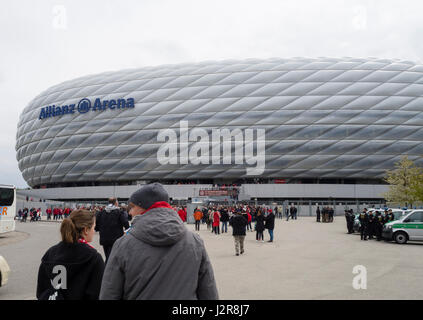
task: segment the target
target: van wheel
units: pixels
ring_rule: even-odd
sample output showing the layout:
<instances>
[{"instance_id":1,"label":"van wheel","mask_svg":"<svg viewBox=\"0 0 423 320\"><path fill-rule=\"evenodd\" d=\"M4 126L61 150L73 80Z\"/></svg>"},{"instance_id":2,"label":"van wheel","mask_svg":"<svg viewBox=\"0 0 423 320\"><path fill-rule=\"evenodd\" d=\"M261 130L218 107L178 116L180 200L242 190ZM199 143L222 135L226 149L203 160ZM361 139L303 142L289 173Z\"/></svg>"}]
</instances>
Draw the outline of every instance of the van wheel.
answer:
<instances>
[{"instance_id":1,"label":"van wheel","mask_svg":"<svg viewBox=\"0 0 423 320\"><path fill-rule=\"evenodd\" d=\"M408 240L407 235L403 232L397 232L394 236L394 241L395 239L396 243L401 244L405 244Z\"/></svg>"}]
</instances>

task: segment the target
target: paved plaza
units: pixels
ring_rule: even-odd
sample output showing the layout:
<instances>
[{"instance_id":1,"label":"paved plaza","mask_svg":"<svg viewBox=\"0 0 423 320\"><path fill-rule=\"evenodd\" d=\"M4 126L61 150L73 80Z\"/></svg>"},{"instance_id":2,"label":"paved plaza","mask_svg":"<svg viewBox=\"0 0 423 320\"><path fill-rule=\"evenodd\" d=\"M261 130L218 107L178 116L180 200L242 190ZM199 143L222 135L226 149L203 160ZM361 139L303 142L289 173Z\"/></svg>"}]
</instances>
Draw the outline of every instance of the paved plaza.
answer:
<instances>
[{"instance_id":1,"label":"paved plaza","mask_svg":"<svg viewBox=\"0 0 423 320\"><path fill-rule=\"evenodd\" d=\"M244 255L235 256L232 228L228 227L228 233L218 235L212 234L203 224L199 233L204 241L214 269L219 293L221 299L266 299L270 300L285 299L423 299L423 243L413 242L403 245L374 240L361 242L359 234L347 234L345 218L339 215L333 223L316 223L315 218L305 217L287 221L276 218L275 227L275 239L273 243L268 243L269 237L265 231L265 243L255 241L255 232L247 232ZM45 251L60 240L59 228L60 222L17 223L16 232L0 236L0 254L6 258L12 270L8 284L0 290L0 300L17 299L35 299L37 275L40 260ZM359 264L367 269L367 289L355 290L352 284L357 274L353 274L353 268ZM104 257L102 247L98 244L98 233L92 243ZM186 225L189 229L194 230L194 225Z\"/></svg>"}]
</instances>

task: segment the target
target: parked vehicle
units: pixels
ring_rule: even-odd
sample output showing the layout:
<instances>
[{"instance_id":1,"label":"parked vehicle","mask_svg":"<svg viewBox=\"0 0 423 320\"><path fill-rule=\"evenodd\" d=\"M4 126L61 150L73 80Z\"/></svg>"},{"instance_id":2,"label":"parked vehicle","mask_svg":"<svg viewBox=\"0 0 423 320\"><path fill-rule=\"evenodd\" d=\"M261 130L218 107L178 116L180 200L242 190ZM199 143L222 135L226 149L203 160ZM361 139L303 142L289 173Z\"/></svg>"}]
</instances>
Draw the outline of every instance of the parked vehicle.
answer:
<instances>
[{"instance_id":1,"label":"parked vehicle","mask_svg":"<svg viewBox=\"0 0 423 320\"><path fill-rule=\"evenodd\" d=\"M404 244L408 241L423 241L423 210L410 210L412 211L396 220L385 224L383 230L382 235L385 240L389 241L393 241L393 240L399 244Z\"/></svg>"},{"instance_id":2,"label":"parked vehicle","mask_svg":"<svg viewBox=\"0 0 423 320\"><path fill-rule=\"evenodd\" d=\"M0 185L0 234L15 231L16 203L16 189L14 186L6 185Z\"/></svg>"}]
</instances>

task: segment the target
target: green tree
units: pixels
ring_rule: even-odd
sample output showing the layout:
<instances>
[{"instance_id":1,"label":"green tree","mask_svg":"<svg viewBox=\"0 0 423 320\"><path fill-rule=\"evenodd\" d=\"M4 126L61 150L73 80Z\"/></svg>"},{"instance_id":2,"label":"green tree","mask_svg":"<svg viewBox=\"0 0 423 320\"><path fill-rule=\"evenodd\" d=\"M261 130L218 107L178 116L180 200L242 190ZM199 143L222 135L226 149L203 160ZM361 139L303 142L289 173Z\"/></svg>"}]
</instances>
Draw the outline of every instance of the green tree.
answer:
<instances>
[{"instance_id":1,"label":"green tree","mask_svg":"<svg viewBox=\"0 0 423 320\"><path fill-rule=\"evenodd\" d=\"M418 174L412 182L412 188L414 195L415 199L420 202L423 202L423 174Z\"/></svg>"},{"instance_id":2,"label":"green tree","mask_svg":"<svg viewBox=\"0 0 423 320\"><path fill-rule=\"evenodd\" d=\"M384 195L385 199L389 202L399 203L408 207L417 201L419 201L419 192L422 192L423 186L421 182L423 173L422 168L416 166L407 156L403 156L399 162L395 163L395 170L387 170L385 177L385 181L389 183L389 190Z\"/></svg>"}]
</instances>

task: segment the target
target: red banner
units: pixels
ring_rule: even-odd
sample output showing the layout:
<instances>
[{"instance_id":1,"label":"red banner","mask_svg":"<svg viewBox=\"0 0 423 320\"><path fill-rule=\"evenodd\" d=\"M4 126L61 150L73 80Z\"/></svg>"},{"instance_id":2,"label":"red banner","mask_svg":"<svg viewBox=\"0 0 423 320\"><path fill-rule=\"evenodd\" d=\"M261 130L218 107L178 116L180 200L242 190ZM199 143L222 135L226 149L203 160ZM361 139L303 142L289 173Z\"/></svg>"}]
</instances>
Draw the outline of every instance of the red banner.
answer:
<instances>
[{"instance_id":1,"label":"red banner","mask_svg":"<svg viewBox=\"0 0 423 320\"><path fill-rule=\"evenodd\" d=\"M199 190L199 196L227 196L234 195L236 194L236 190Z\"/></svg>"},{"instance_id":2,"label":"red banner","mask_svg":"<svg viewBox=\"0 0 423 320\"><path fill-rule=\"evenodd\" d=\"M286 179L275 179L274 182L276 184L285 184L286 183Z\"/></svg>"}]
</instances>

